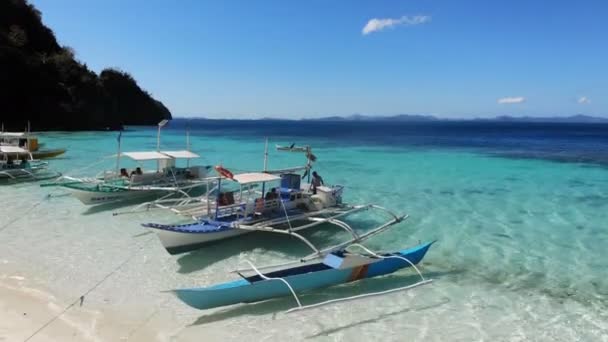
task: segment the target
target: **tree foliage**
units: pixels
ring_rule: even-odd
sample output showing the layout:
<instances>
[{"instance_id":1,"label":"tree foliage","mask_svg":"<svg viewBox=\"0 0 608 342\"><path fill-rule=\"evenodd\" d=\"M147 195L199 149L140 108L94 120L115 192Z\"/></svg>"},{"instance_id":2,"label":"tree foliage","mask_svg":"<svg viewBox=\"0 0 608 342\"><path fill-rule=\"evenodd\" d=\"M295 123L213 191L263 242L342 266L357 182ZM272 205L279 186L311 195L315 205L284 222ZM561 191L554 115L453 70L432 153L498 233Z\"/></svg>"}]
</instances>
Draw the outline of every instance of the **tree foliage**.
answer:
<instances>
[{"instance_id":1,"label":"tree foliage","mask_svg":"<svg viewBox=\"0 0 608 342\"><path fill-rule=\"evenodd\" d=\"M0 83L2 87L0 94L0 119L7 129L22 129L29 120L36 130L59 130L118 129L125 125L146 125L155 124L162 119L171 118L169 110L160 102L154 99L145 91L140 88L134 78L127 73L116 69L104 69L99 76L75 59L73 48L58 45L53 32L42 23L40 12L25 0L0 0Z\"/></svg>"}]
</instances>

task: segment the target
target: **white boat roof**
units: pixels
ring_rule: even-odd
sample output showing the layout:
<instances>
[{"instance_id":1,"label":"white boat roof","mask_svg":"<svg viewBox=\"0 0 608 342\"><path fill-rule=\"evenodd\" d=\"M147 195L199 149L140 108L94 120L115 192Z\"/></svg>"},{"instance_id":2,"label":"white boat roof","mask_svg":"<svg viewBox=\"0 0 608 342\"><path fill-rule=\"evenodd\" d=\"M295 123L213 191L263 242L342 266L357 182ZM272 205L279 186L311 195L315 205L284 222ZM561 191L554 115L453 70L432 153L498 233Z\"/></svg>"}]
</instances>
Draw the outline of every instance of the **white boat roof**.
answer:
<instances>
[{"instance_id":1,"label":"white boat roof","mask_svg":"<svg viewBox=\"0 0 608 342\"><path fill-rule=\"evenodd\" d=\"M182 151L161 151L161 153L169 156L176 159L187 159L197 158L201 157L197 154L190 151L184 150L180 150Z\"/></svg>"},{"instance_id":2,"label":"white boat roof","mask_svg":"<svg viewBox=\"0 0 608 342\"><path fill-rule=\"evenodd\" d=\"M233 180L241 184L243 184L265 182L280 180L280 177L272 174L264 173L243 173L234 175Z\"/></svg>"},{"instance_id":3,"label":"white boat roof","mask_svg":"<svg viewBox=\"0 0 608 342\"><path fill-rule=\"evenodd\" d=\"M0 137L11 137L16 138L25 137L27 134L24 132L0 132Z\"/></svg>"},{"instance_id":4,"label":"white boat roof","mask_svg":"<svg viewBox=\"0 0 608 342\"><path fill-rule=\"evenodd\" d=\"M147 151L143 152L125 152L121 153L121 156L125 156L137 161L155 160L172 159L171 157L165 154L159 152L153 151Z\"/></svg>"},{"instance_id":5,"label":"white boat roof","mask_svg":"<svg viewBox=\"0 0 608 342\"><path fill-rule=\"evenodd\" d=\"M29 151L23 148L15 146L6 145L2 145L1 147L0 145L0 152L3 153L29 153Z\"/></svg>"}]
</instances>

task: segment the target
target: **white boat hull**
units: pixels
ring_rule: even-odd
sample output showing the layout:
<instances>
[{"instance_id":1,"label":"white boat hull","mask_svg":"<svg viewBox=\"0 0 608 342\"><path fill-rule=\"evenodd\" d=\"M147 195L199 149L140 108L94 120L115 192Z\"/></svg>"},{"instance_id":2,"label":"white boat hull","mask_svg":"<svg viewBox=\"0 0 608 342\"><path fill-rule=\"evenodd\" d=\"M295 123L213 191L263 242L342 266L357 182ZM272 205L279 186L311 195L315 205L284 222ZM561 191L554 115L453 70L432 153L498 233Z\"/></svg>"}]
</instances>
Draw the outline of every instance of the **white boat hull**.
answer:
<instances>
[{"instance_id":1,"label":"white boat hull","mask_svg":"<svg viewBox=\"0 0 608 342\"><path fill-rule=\"evenodd\" d=\"M136 199L144 197L149 197L158 196L164 192L153 190L123 191L111 192L85 191L87 190L70 189L71 194L86 205L94 205L124 201Z\"/></svg>"},{"instance_id":2,"label":"white boat hull","mask_svg":"<svg viewBox=\"0 0 608 342\"><path fill-rule=\"evenodd\" d=\"M202 245L216 241L230 238L245 234L252 232L250 231L235 229L230 229L222 231L193 234L192 233L172 231L161 229L150 228L156 233L165 249L171 254L175 254L189 250L193 250Z\"/></svg>"}]
</instances>

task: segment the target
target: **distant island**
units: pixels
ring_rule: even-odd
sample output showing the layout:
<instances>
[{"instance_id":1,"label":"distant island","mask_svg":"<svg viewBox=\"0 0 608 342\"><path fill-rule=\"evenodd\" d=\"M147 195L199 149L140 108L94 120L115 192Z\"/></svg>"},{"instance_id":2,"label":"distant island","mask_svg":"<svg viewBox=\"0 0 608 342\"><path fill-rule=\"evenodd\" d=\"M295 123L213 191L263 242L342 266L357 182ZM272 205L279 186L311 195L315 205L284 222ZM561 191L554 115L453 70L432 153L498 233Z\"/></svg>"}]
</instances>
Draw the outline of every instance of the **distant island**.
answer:
<instances>
[{"instance_id":1,"label":"distant island","mask_svg":"<svg viewBox=\"0 0 608 342\"><path fill-rule=\"evenodd\" d=\"M409 121L413 122L420 121L435 121L440 120L434 116L426 115L422 115L402 114L390 116L375 116L359 114L353 114L348 116L333 116L317 118L302 119L308 121Z\"/></svg>"},{"instance_id":2,"label":"distant island","mask_svg":"<svg viewBox=\"0 0 608 342\"><path fill-rule=\"evenodd\" d=\"M526 116L522 117L508 116L502 116L491 118L464 118L456 119L452 118L448 119L435 117L430 115L418 115L404 114L388 116L379 116L356 114L346 116L332 116L316 118L293 119L264 117L259 119L252 119L247 121L255 120L264 121L308 121L312 122L316 121L337 122L468 122L482 121L493 122L521 122L554 123L608 123L608 118L595 117L584 115L576 115L561 117L532 117ZM193 117L187 118L179 116L178 120L212 120L216 121L229 120L234 120L241 121L244 119L214 119L202 117Z\"/></svg>"},{"instance_id":3,"label":"distant island","mask_svg":"<svg viewBox=\"0 0 608 342\"><path fill-rule=\"evenodd\" d=\"M99 75L88 69L86 65L75 59L73 49L59 45L52 30L42 23L40 12L25 0L0 0L0 80L3 88L0 94L0 121L4 124L5 130L23 130L29 120L34 130L94 130L121 129L125 125L153 125L164 119L171 119L171 113L164 105L138 86L137 82L126 72L115 69L104 69Z\"/></svg>"},{"instance_id":4,"label":"distant island","mask_svg":"<svg viewBox=\"0 0 608 342\"><path fill-rule=\"evenodd\" d=\"M449 119L439 118L429 115L416 115L404 114L389 116L374 116L358 114L354 114L349 116L334 116L310 119L302 119L308 121L312 120L315 121L380 121L403 122L418 122L441 121L483 121L506 122L544 122L583 123L608 123L608 118L604 118L581 115L575 115L563 117L533 117L525 116L521 117L511 116L500 116L493 118L473 118Z\"/></svg>"}]
</instances>

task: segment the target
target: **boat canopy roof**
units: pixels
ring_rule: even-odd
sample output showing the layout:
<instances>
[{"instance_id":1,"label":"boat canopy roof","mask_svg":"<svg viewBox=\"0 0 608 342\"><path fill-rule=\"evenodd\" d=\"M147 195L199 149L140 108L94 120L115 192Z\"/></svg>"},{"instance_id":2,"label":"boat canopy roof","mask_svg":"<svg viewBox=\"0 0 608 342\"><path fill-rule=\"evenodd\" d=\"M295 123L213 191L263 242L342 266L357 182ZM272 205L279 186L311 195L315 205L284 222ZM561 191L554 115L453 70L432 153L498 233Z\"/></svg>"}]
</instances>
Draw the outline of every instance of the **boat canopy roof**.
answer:
<instances>
[{"instance_id":1,"label":"boat canopy roof","mask_svg":"<svg viewBox=\"0 0 608 342\"><path fill-rule=\"evenodd\" d=\"M201 157L197 154L186 150L180 151L153 151L131 152L125 152L121 153L121 156L129 157L133 160L138 161L157 160L178 159L188 159L197 158Z\"/></svg>"},{"instance_id":2,"label":"boat canopy roof","mask_svg":"<svg viewBox=\"0 0 608 342\"><path fill-rule=\"evenodd\" d=\"M159 152L153 151L147 151L143 152L125 152L121 153L121 156L125 156L137 161L155 160L172 159L171 157L165 154Z\"/></svg>"},{"instance_id":3,"label":"boat canopy roof","mask_svg":"<svg viewBox=\"0 0 608 342\"><path fill-rule=\"evenodd\" d=\"M27 133L23 132L0 132L0 137L2 137L9 138L7 137L13 138L17 138L26 137L27 135Z\"/></svg>"},{"instance_id":4,"label":"boat canopy roof","mask_svg":"<svg viewBox=\"0 0 608 342\"><path fill-rule=\"evenodd\" d=\"M164 154L176 159L187 159L198 158L201 156L197 154L190 151L184 150L180 150L182 151L161 151L160 153Z\"/></svg>"},{"instance_id":5,"label":"boat canopy roof","mask_svg":"<svg viewBox=\"0 0 608 342\"><path fill-rule=\"evenodd\" d=\"M3 153L29 153L29 151L23 148L15 146L7 146L3 145L1 146L0 147L0 152Z\"/></svg>"},{"instance_id":6,"label":"boat canopy roof","mask_svg":"<svg viewBox=\"0 0 608 342\"><path fill-rule=\"evenodd\" d=\"M264 173L247 173L237 174L233 176L233 180L241 184L257 183L264 182L276 181L281 179L281 177L272 174Z\"/></svg>"}]
</instances>

